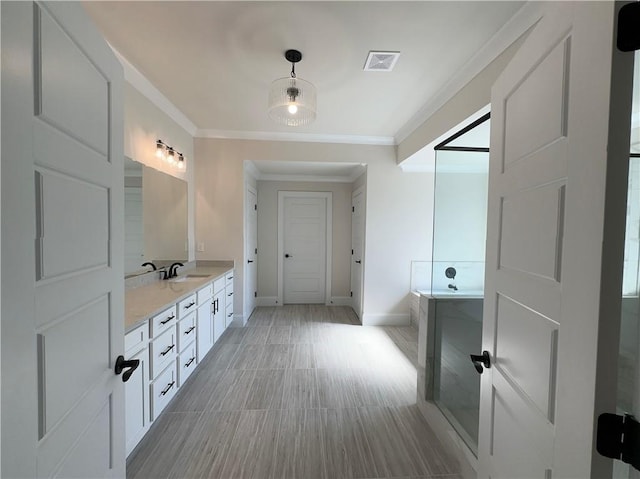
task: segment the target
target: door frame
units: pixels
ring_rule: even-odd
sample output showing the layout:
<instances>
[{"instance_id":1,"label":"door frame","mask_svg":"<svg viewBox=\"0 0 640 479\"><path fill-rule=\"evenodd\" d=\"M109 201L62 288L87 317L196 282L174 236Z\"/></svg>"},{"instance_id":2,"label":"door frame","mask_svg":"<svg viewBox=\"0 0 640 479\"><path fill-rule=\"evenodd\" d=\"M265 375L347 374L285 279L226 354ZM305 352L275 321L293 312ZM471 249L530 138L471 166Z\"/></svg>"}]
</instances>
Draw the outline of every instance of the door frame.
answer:
<instances>
[{"instance_id":1,"label":"door frame","mask_svg":"<svg viewBox=\"0 0 640 479\"><path fill-rule=\"evenodd\" d=\"M359 318L361 325L363 322L362 318L364 311L364 289L365 267L366 266L364 261L366 248L366 190L365 185L362 185L351 192L351 204L353 209L354 198L359 194L363 194L363 209L362 213L363 217L362 222L362 252L361 250L362 258L361 272L360 285L360 293ZM351 238L351 244L353 248L353 223L352 221ZM351 291L353 291L353 275L351 278L350 285ZM351 268L350 269L350 274L353 269L353 263ZM355 310L352 299L352 308ZM353 255L351 258L352 264L353 262Z\"/></svg>"},{"instance_id":2,"label":"door frame","mask_svg":"<svg viewBox=\"0 0 640 479\"><path fill-rule=\"evenodd\" d=\"M251 295L251 286L249 283L249 276L246 272L246 262L249 256L248 251L250 239L248 234L249 230L248 226L250 219L250 205L248 204L247 197L249 192L254 193L256 200L255 204L256 206L256 237L257 235L257 210L258 200L257 189L248 183L245 183L244 198L244 260L242 269L243 279L243 312L242 317L243 321L243 325L246 324L249 318L256 306L256 300ZM254 258L256 270L255 287L257 292L257 253L255 258ZM253 307L249 308L252 303Z\"/></svg>"},{"instance_id":3,"label":"door frame","mask_svg":"<svg viewBox=\"0 0 640 479\"><path fill-rule=\"evenodd\" d=\"M325 279L325 305L331 304L331 286L332 264L332 192L304 191L278 191L278 248L277 252L278 278L278 294L277 305L283 305L284 287L284 202L286 198L324 198L326 205L326 234Z\"/></svg>"}]
</instances>

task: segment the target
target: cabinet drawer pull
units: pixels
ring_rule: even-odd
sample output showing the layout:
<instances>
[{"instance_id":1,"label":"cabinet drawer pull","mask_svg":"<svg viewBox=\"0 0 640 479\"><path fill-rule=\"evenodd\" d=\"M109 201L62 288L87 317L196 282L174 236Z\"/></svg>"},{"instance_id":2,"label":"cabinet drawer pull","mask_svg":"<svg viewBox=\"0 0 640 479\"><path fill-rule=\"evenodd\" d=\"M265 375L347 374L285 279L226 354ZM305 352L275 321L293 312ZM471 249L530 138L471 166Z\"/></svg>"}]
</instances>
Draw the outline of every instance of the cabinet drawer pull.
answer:
<instances>
[{"instance_id":1,"label":"cabinet drawer pull","mask_svg":"<svg viewBox=\"0 0 640 479\"><path fill-rule=\"evenodd\" d=\"M159 323L163 325L169 322L175 318L175 314L172 314L172 315L163 321L159 321L161 322Z\"/></svg>"},{"instance_id":2,"label":"cabinet drawer pull","mask_svg":"<svg viewBox=\"0 0 640 479\"><path fill-rule=\"evenodd\" d=\"M195 301L192 301L192 302L185 306L184 305L184 309L188 309L195 305L196 304Z\"/></svg>"},{"instance_id":3,"label":"cabinet drawer pull","mask_svg":"<svg viewBox=\"0 0 640 479\"><path fill-rule=\"evenodd\" d=\"M173 381L167 385L166 389L162 390L160 394L162 396L166 395L171 389L174 386L175 382L176 381Z\"/></svg>"},{"instance_id":4,"label":"cabinet drawer pull","mask_svg":"<svg viewBox=\"0 0 640 479\"><path fill-rule=\"evenodd\" d=\"M229 276L228 278L227 276L227 281L234 279L233 278L233 276Z\"/></svg>"},{"instance_id":5,"label":"cabinet drawer pull","mask_svg":"<svg viewBox=\"0 0 640 479\"><path fill-rule=\"evenodd\" d=\"M228 297L232 296L233 294L233 292L230 292L228 295Z\"/></svg>"},{"instance_id":6,"label":"cabinet drawer pull","mask_svg":"<svg viewBox=\"0 0 640 479\"><path fill-rule=\"evenodd\" d=\"M186 362L184 367L187 368L195 361L195 357L192 357L187 363Z\"/></svg>"},{"instance_id":7,"label":"cabinet drawer pull","mask_svg":"<svg viewBox=\"0 0 640 479\"><path fill-rule=\"evenodd\" d=\"M186 331L183 333L186 335L190 334L195 328L195 326L193 326Z\"/></svg>"},{"instance_id":8,"label":"cabinet drawer pull","mask_svg":"<svg viewBox=\"0 0 640 479\"><path fill-rule=\"evenodd\" d=\"M164 351L159 354L162 356L164 356L170 352L175 346L175 344L173 344L170 346Z\"/></svg>"},{"instance_id":9,"label":"cabinet drawer pull","mask_svg":"<svg viewBox=\"0 0 640 479\"><path fill-rule=\"evenodd\" d=\"M229 312L228 317L230 317L234 314L232 313L230 313Z\"/></svg>"}]
</instances>

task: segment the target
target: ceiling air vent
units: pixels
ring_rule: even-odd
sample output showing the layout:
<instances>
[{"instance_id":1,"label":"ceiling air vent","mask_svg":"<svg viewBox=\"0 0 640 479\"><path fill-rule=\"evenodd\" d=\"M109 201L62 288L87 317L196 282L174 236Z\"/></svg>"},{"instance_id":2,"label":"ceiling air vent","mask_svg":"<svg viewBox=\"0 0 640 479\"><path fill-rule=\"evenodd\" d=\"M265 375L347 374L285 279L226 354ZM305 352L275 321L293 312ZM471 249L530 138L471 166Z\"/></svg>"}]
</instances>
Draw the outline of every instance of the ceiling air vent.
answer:
<instances>
[{"instance_id":1,"label":"ceiling air vent","mask_svg":"<svg viewBox=\"0 0 640 479\"><path fill-rule=\"evenodd\" d=\"M382 51L370 51L364 66L364 71L382 71L387 72L392 71L400 55L400 52Z\"/></svg>"}]
</instances>

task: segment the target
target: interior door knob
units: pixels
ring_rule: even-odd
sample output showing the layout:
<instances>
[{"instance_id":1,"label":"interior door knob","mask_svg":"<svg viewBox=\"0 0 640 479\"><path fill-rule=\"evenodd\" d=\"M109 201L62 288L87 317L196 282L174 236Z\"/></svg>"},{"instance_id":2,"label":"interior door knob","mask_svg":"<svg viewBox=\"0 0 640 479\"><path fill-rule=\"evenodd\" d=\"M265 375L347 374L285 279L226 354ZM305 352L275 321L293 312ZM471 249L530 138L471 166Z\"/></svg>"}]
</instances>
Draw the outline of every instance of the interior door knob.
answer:
<instances>
[{"instance_id":1,"label":"interior door knob","mask_svg":"<svg viewBox=\"0 0 640 479\"><path fill-rule=\"evenodd\" d=\"M289 254L285 254L285 258L289 258L293 256Z\"/></svg>"},{"instance_id":2,"label":"interior door knob","mask_svg":"<svg viewBox=\"0 0 640 479\"><path fill-rule=\"evenodd\" d=\"M484 350L482 355L477 355L471 354L470 357L473 364L476 370L479 374L483 374L483 367L487 369L491 367L490 355L488 351Z\"/></svg>"},{"instance_id":3,"label":"interior door knob","mask_svg":"<svg viewBox=\"0 0 640 479\"><path fill-rule=\"evenodd\" d=\"M118 375L122 374L122 381L127 382L133 373L139 365L140 361L137 359L129 360L125 360L123 356L121 355L117 357L114 369L115 374ZM128 369L125 371L123 370Z\"/></svg>"},{"instance_id":4,"label":"interior door knob","mask_svg":"<svg viewBox=\"0 0 640 479\"><path fill-rule=\"evenodd\" d=\"M356 260L355 263L360 264L363 262L360 260Z\"/></svg>"}]
</instances>

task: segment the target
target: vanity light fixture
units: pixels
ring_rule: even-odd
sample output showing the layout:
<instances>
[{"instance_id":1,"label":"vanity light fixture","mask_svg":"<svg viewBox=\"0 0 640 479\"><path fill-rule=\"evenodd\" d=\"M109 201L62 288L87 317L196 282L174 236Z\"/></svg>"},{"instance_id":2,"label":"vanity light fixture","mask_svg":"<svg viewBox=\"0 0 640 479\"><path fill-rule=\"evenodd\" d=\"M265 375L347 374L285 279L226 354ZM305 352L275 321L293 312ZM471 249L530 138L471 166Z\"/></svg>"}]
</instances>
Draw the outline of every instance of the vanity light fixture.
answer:
<instances>
[{"instance_id":1,"label":"vanity light fixture","mask_svg":"<svg viewBox=\"0 0 640 479\"><path fill-rule=\"evenodd\" d=\"M162 140L158 139L156 142L156 157L166 161L172 166L178 168L176 169L185 170L186 168L186 160L183 154L172 147L163 142Z\"/></svg>"},{"instance_id":2,"label":"vanity light fixture","mask_svg":"<svg viewBox=\"0 0 640 479\"><path fill-rule=\"evenodd\" d=\"M272 82L269 93L268 106L268 112L270 117L276 122L289 126L299 126L306 125L314 121L316 117L317 108L316 101L316 89L314 85L307 81L297 77L295 71L295 64L302 59L302 54L297 50L287 50L285 53L286 60L290 62L292 66L290 76L278 79Z\"/></svg>"}]
</instances>

